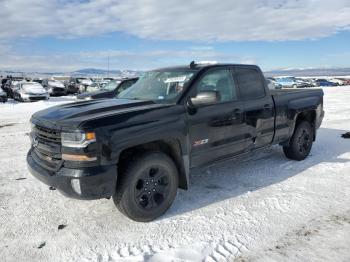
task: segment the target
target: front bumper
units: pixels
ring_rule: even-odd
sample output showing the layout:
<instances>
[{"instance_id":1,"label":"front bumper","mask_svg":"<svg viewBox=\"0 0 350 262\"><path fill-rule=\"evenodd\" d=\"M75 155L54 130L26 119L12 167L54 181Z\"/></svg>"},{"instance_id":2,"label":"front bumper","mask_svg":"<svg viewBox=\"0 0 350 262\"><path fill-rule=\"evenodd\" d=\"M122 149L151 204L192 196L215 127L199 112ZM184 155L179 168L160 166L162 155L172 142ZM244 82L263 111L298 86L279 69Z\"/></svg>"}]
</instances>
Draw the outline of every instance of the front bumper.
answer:
<instances>
[{"instance_id":1,"label":"front bumper","mask_svg":"<svg viewBox=\"0 0 350 262\"><path fill-rule=\"evenodd\" d=\"M67 94L67 90L62 88L51 88L51 90L49 92L50 95L55 96L65 95Z\"/></svg>"},{"instance_id":2,"label":"front bumper","mask_svg":"<svg viewBox=\"0 0 350 262\"><path fill-rule=\"evenodd\" d=\"M25 101L32 101L47 100L49 97L49 95L40 95L30 94L28 95L24 95L26 96L21 95L21 98Z\"/></svg>"},{"instance_id":3,"label":"front bumper","mask_svg":"<svg viewBox=\"0 0 350 262\"><path fill-rule=\"evenodd\" d=\"M45 169L34 160L31 154L31 149L27 155L27 165L31 174L39 180L47 185L58 189L65 196L77 199L90 200L110 197L115 194L117 178L117 169L115 165L105 166L87 167L79 169L73 169L62 167L56 172L52 172Z\"/></svg>"}]
</instances>

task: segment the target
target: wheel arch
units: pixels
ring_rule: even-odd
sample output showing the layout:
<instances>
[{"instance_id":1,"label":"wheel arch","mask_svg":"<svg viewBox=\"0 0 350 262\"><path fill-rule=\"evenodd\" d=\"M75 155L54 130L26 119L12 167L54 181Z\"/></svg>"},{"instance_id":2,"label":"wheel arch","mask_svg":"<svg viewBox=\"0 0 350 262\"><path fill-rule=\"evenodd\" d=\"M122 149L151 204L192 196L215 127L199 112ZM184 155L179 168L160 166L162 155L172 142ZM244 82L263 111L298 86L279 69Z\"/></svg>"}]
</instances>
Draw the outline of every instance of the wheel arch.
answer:
<instances>
[{"instance_id":1,"label":"wheel arch","mask_svg":"<svg viewBox=\"0 0 350 262\"><path fill-rule=\"evenodd\" d=\"M174 162L178 171L179 177L179 188L187 190L189 186L189 160L187 155L183 154L180 141L175 138L170 138L168 139L156 140L149 142L131 146L122 150L119 155L118 162L118 174L122 173L128 161L133 158L142 153L154 151L159 151L164 153L170 157Z\"/></svg>"},{"instance_id":2,"label":"wheel arch","mask_svg":"<svg viewBox=\"0 0 350 262\"><path fill-rule=\"evenodd\" d=\"M316 137L316 110L312 109L310 109L298 113L295 117L295 123L292 134L294 134L296 128L301 122L306 121L310 123L312 127L313 133L313 141L315 141Z\"/></svg>"}]
</instances>

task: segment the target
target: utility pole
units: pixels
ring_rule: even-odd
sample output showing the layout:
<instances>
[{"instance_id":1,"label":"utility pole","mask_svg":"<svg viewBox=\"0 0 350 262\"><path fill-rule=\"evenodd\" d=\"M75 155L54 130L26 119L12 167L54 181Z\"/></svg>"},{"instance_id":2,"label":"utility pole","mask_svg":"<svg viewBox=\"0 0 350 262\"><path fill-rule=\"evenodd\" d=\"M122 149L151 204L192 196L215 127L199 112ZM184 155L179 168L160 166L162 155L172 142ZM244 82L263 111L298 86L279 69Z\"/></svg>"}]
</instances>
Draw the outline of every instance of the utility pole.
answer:
<instances>
[{"instance_id":1,"label":"utility pole","mask_svg":"<svg viewBox=\"0 0 350 262\"><path fill-rule=\"evenodd\" d=\"M109 56L108 54L107 61L107 77L109 77Z\"/></svg>"}]
</instances>

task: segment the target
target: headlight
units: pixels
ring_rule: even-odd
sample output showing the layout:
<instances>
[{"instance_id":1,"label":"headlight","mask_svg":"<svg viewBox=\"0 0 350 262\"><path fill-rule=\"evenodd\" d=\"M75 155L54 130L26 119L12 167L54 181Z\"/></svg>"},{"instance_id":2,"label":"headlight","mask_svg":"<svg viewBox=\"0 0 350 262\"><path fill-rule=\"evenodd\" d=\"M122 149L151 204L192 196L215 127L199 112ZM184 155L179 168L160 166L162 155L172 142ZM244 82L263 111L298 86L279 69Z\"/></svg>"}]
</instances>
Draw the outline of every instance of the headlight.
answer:
<instances>
[{"instance_id":1,"label":"headlight","mask_svg":"<svg viewBox=\"0 0 350 262\"><path fill-rule=\"evenodd\" d=\"M22 98L28 98L29 96L30 95L24 92L21 92L20 94Z\"/></svg>"},{"instance_id":2,"label":"headlight","mask_svg":"<svg viewBox=\"0 0 350 262\"><path fill-rule=\"evenodd\" d=\"M96 141L96 137L94 132L85 132L77 131L75 132L62 132L61 135L62 146L68 147L83 148L92 143Z\"/></svg>"}]
</instances>

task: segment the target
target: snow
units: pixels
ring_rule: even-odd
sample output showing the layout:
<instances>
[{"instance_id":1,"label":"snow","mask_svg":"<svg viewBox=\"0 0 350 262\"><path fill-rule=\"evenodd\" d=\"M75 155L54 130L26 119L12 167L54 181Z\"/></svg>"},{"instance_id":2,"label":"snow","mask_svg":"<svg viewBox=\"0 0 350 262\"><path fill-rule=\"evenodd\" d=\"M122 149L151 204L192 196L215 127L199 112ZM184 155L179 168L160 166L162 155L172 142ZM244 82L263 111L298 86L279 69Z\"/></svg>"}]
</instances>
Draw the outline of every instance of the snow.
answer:
<instances>
[{"instance_id":1,"label":"snow","mask_svg":"<svg viewBox=\"0 0 350 262\"><path fill-rule=\"evenodd\" d=\"M19 103L12 101L0 105L0 254L2 261L195 261L224 261L236 259L240 261L350 261L350 253L350 139L341 138L341 134L350 131L350 86L325 88L325 118L310 156L305 161L297 162L286 159L280 147L276 146L248 157L206 168L192 171L190 191L180 191L172 207L164 216L151 223L135 223L119 213L111 200L81 201L67 198L55 191L51 191L27 172L25 157L30 145L28 136L30 115L34 112L57 104L74 101L74 97L51 98L49 102ZM59 230L59 225L67 225Z\"/></svg>"}]
</instances>

